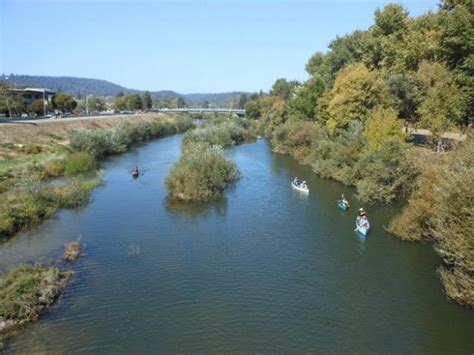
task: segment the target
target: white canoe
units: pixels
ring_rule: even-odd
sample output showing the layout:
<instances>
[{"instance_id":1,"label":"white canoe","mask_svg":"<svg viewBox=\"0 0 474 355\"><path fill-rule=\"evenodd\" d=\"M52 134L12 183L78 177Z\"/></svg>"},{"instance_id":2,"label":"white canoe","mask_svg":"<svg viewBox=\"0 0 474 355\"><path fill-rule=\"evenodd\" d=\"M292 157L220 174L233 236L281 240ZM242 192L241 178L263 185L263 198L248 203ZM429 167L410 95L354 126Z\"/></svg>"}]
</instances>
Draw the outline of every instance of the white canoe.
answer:
<instances>
[{"instance_id":1,"label":"white canoe","mask_svg":"<svg viewBox=\"0 0 474 355\"><path fill-rule=\"evenodd\" d=\"M309 188L306 187L306 188L295 185L294 182L291 182L292 187L297 190L302 192L309 193Z\"/></svg>"}]
</instances>

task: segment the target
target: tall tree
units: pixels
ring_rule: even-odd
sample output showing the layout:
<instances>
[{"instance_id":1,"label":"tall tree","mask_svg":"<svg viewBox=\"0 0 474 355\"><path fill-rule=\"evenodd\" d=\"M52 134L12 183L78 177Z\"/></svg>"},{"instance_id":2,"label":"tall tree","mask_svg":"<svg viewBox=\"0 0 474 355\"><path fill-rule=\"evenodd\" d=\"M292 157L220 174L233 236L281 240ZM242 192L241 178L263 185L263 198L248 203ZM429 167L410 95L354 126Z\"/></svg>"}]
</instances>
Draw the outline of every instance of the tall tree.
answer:
<instances>
[{"instance_id":1,"label":"tall tree","mask_svg":"<svg viewBox=\"0 0 474 355\"><path fill-rule=\"evenodd\" d=\"M243 109L248 100L247 94L246 93L242 93L239 98L238 108L241 109Z\"/></svg>"},{"instance_id":2,"label":"tall tree","mask_svg":"<svg viewBox=\"0 0 474 355\"><path fill-rule=\"evenodd\" d=\"M385 84L381 79L377 71L370 71L364 66L359 64L343 68L337 75L333 88L322 96L320 100L319 111L320 118L327 121L326 124L330 132L334 133L337 128L346 128L351 121L360 121L365 122L371 109L377 105L388 106L392 103Z\"/></svg>"},{"instance_id":3,"label":"tall tree","mask_svg":"<svg viewBox=\"0 0 474 355\"><path fill-rule=\"evenodd\" d=\"M53 98L53 106L58 109L62 112L67 112L73 110L77 107L77 101L71 96L67 94L61 92L57 92Z\"/></svg>"},{"instance_id":4,"label":"tall tree","mask_svg":"<svg viewBox=\"0 0 474 355\"><path fill-rule=\"evenodd\" d=\"M382 35L386 36L396 32L401 31L405 28L405 21L408 16L408 12L402 5L396 4L387 4L382 10L378 9L375 12L375 18L376 30L380 31Z\"/></svg>"},{"instance_id":5,"label":"tall tree","mask_svg":"<svg viewBox=\"0 0 474 355\"><path fill-rule=\"evenodd\" d=\"M143 108L143 104L141 96L138 94L130 94L125 97L125 98L127 109L133 111L141 110Z\"/></svg>"},{"instance_id":6,"label":"tall tree","mask_svg":"<svg viewBox=\"0 0 474 355\"><path fill-rule=\"evenodd\" d=\"M186 103L185 100L181 97L180 96L177 100L177 108L182 108L186 107Z\"/></svg>"},{"instance_id":7,"label":"tall tree","mask_svg":"<svg viewBox=\"0 0 474 355\"><path fill-rule=\"evenodd\" d=\"M146 110L151 109L153 106L153 102L149 91L145 91L143 98L143 108Z\"/></svg>"},{"instance_id":8,"label":"tall tree","mask_svg":"<svg viewBox=\"0 0 474 355\"><path fill-rule=\"evenodd\" d=\"M10 117L15 116L19 116L26 107L25 101L21 95L15 94L11 90L13 87L8 83L0 81L0 113L4 113Z\"/></svg>"},{"instance_id":9,"label":"tall tree","mask_svg":"<svg viewBox=\"0 0 474 355\"><path fill-rule=\"evenodd\" d=\"M430 130L437 142L437 148L439 152L441 148L441 134L455 126L461 119L466 111L466 100L462 92L456 84L452 73L445 66L440 63L429 63L425 62L421 64L416 76L419 87L420 93L419 99L420 103L417 112L420 116L420 120L419 125Z\"/></svg>"},{"instance_id":10,"label":"tall tree","mask_svg":"<svg viewBox=\"0 0 474 355\"><path fill-rule=\"evenodd\" d=\"M275 96L281 97L282 99L287 100L289 99L293 88L298 85L298 81L288 81L283 78L279 78L281 79L277 79L273 85L270 95Z\"/></svg>"}]
</instances>

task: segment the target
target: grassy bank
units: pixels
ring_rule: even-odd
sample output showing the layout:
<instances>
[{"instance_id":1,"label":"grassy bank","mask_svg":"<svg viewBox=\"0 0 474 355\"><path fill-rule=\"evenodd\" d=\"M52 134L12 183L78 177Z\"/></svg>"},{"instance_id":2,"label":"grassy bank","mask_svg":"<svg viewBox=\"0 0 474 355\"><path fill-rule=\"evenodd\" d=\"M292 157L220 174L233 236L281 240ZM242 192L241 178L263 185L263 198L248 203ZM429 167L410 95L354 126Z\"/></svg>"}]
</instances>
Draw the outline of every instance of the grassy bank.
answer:
<instances>
[{"instance_id":1,"label":"grassy bank","mask_svg":"<svg viewBox=\"0 0 474 355\"><path fill-rule=\"evenodd\" d=\"M18 139L19 143L8 143L10 163L0 170L0 239L7 239L19 231L28 228L53 215L58 209L78 206L88 203L92 189L100 183L100 177L88 178L97 169L100 159L107 155L122 153L135 144L151 139L187 130L193 126L193 120L186 116L163 117L151 116L124 122L117 121L118 126L99 126L92 129L90 121L73 122L69 128L77 128L79 123L84 124L86 128L68 131L64 122L57 123L60 127L47 134L54 135L54 139L45 140L44 131L38 131L39 136L30 144L41 148L27 150L31 155L25 153L22 133L25 127L10 130L8 139ZM62 186L49 186L48 180L61 176L68 176L68 182ZM42 154L42 162L37 162L38 154ZM17 152L21 147L22 153ZM16 160L17 164L11 163Z\"/></svg>"},{"instance_id":2,"label":"grassy bank","mask_svg":"<svg viewBox=\"0 0 474 355\"><path fill-rule=\"evenodd\" d=\"M85 204L89 201L91 191L100 184L100 178L82 178L74 178L63 186L50 186L40 182L33 182L20 189L3 194L0 203L0 240L9 238L17 232L35 225L45 219L53 215L61 208L71 208L80 206Z\"/></svg>"},{"instance_id":3,"label":"grassy bank","mask_svg":"<svg viewBox=\"0 0 474 355\"><path fill-rule=\"evenodd\" d=\"M2 335L23 324L37 320L43 311L50 307L60 295L65 286L72 277L72 272L65 272L53 267L49 267L26 265L21 265L12 269L7 273L0 277L0 340L2 339Z\"/></svg>"}]
</instances>

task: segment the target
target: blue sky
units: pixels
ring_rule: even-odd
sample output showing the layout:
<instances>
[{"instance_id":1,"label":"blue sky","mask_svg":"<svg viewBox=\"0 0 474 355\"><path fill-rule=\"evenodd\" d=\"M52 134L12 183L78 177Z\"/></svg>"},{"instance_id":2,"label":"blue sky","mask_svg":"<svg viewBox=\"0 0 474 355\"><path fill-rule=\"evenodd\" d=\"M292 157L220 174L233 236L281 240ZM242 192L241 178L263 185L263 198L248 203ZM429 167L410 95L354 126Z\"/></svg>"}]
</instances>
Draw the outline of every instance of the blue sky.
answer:
<instances>
[{"instance_id":1,"label":"blue sky","mask_svg":"<svg viewBox=\"0 0 474 355\"><path fill-rule=\"evenodd\" d=\"M377 7L382 7L391 1L374 0L193 0L0 0L0 73L85 77L103 79L131 88L146 90L173 90L181 93L268 90L276 79L281 77L303 80L307 77L304 68L309 57L316 51L325 51L330 41L337 35L343 35L358 29L365 29L373 24L373 13ZM438 0L404 0L399 2L407 8L413 17L437 8Z\"/></svg>"}]
</instances>

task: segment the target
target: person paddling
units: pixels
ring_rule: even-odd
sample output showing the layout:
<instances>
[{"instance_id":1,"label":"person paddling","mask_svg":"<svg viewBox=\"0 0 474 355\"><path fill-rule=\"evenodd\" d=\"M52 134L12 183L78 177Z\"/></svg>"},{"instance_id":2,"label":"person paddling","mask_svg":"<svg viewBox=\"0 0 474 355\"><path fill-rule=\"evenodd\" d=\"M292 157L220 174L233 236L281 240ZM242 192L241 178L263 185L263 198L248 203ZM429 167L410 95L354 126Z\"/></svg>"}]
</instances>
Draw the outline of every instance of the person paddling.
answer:
<instances>
[{"instance_id":1,"label":"person paddling","mask_svg":"<svg viewBox=\"0 0 474 355\"><path fill-rule=\"evenodd\" d=\"M340 201L348 208L350 208L350 205L348 201L345 197L344 194L341 194L341 196Z\"/></svg>"},{"instance_id":2,"label":"person paddling","mask_svg":"<svg viewBox=\"0 0 474 355\"><path fill-rule=\"evenodd\" d=\"M135 177L139 176L139 170L137 166L135 166L132 170L132 175Z\"/></svg>"}]
</instances>

